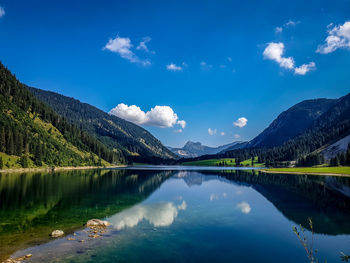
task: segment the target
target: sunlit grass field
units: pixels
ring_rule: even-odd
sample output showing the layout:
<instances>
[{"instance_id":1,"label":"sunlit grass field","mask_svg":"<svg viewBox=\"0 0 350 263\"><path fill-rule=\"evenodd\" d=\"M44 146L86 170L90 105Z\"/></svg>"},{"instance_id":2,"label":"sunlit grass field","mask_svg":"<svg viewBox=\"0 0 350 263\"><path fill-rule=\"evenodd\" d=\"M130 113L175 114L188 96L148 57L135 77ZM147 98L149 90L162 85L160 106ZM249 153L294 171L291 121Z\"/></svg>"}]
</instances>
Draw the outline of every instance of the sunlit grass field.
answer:
<instances>
[{"instance_id":1,"label":"sunlit grass field","mask_svg":"<svg viewBox=\"0 0 350 263\"><path fill-rule=\"evenodd\" d=\"M275 168L267 169L267 171L278 172L307 173L311 173L340 174L345 174L350 175L350 167L348 166L341 166L337 167L307 167L287 168Z\"/></svg>"}]
</instances>

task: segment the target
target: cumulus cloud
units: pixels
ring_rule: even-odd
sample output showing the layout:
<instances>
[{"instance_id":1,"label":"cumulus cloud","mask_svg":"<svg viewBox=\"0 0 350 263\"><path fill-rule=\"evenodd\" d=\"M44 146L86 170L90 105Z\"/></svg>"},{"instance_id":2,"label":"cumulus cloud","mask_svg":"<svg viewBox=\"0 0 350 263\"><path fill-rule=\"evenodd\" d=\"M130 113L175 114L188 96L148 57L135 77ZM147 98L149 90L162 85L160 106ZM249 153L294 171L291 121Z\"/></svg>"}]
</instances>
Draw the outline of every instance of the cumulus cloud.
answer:
<instances>
[{"instance_id":1,"label":"cumulus cloud","mask_svg":"<svg viewBox=\"0 0 350 263\"><path fill-rule=\"evenodd\" d=\"M170 106L156 106L147 112L142 111L139 106L133 105L129 106L123 103L120 103L108 113L142 126L143 125L154 126L164 128L168 128L172 127L177 124L184 128L185 128L186 124L185 120L179 120L177 115Z\"/></svg>"},{"instance_id":2,"label":"cumulus cloud","mask_svg":"<svg viewBox=\"0 0 350 263\"><path fill-rule=\"evenodd\" d=\"M0 18L4 16L5 15L5 11L3 7L0 6Z\"/></svg>"},{"instance_id":3,"label":"cumulus cloud","mask_svg":"<svg viewBox=\"0 0 350 263\"><path fill-rule=\"evenodd\" d=\"M238 118L234 123L233 121L233 125L238 127L241 128L242 128L247 125L248 120L244 117L242 117Z\"/></svg>"},{"instance_id":4,"label":"cumulus cloud","mask_svg":"<svg viewBox=\"0 0 350 263\"><path fill-rule=\"evenodd\" d=\"M350 48L350 21L346 21L343 25L334 26L331 23L328 27L328 35L323 45L318 46L316 52L323 54L326 54L331 53L340 48Z\"/></svg>"},{"instance_id":5,"label":"cumulus cloud","mask_svg":"<svg viewBox=\"0 0 350 263\"><path fill-rule=\"evenodd\" d=\"M151 37L144 37L143 39L136 48L137 50L141 50L146 52L147 53L155 54L155 51L153 51L149 50L148 45L147 47L147 43L151 41L152 40Z\"/></svg>"},{"instance_id":6,"label":"cumulus cloud","mask_svg":"<svg viewBox=\"0 0 350 263\"><path fill-rule=\"evenodd\" d=\"M263 56L267 59L273 60L277 62L281 67L285 68L290 69L294 68L294 59L291 57L287 57L287 58L282 56L284 52L284 44L280 42L278 43L271 42L268 45L265 49L263 53Z\"/></svg>"},{"instance_id":7,"label":"cumulus cloud","mask_svg":"<svg viewBox=\"0 0 350 263\"><path fill-rule=\"evenodd\" d=\"M187 124L186 121L182 120L178 120L177 123L179 125L184 129L185 128Z\"/></svg>"},{"instance_id":8,"label":"cumulus cloud","mask_svg":"<svg viewBox=\"0 0 350 263\"><path fill-rule=\"evenodd\" d=\"M181 71L184 69L180 66L175 65L177 64L171 63L167 65L166 64L166 69L170 71Z\"/></svg>"},{"instance_id":9,"label":"cumulus cloud","mask_svg":"<svg viewBox=\"0 0 350 263\"><path fill-rule=\"evenodd\" d=\"M208 134L211 135L215 135L217 131L218 130L214 129L208 128Z\"/></svg>"},{"instance_id":10,"label":"cumulus cloud","mask_svg":"<svg viewBox=\"0 0 350 263\"><path fill-rule=\"evenodd\" d=\"M300 65L302 66L296 67L295 64L294 59L291 57L285 57L283 56L284 50L284 44L281 42L278 43L272 42L268 44L263 53L264 58L267 59L276 61L282 68L293 70L295 74L300 75L304 75L311 70L316 69L316 66L314 62L309 62L311 63Z\"/></svg>"},{"instance_id":11,"label":"cumulus cloud","mask_svg":"<svg viewBox=\"0 0 350 263\"><path fill-rule=\"evenodd\" d=\"M316 66L314 62L309 62L311 63L301 65L301 66L295 68L294 70L295 74L302 75L304 75L311 70L317 69L316 68Z\"/></svg>"},{"instance_id":12,"label":"cumulus cloud","mask_svg":"<svg viewBox=\"0 0 350 263\"><path fill-rule=\"evenodd\" d=\"M113 39L109 39L108 43L104 46L103 50L108 50L115 53L119 54L122 58L127 60L132 63L136 63L141 65L146 66L150 65L152 63L148 60L143 60L138 57L132 50L133 45L132 44L130 38L124 38L117 36L117 37Z\"/></svg>"},{"instance_id":13,"label":"cumulus cloud","mask_svg":"<svg viewBox=\"0 0 350 263\"><path fill-rule=\"evenodd\" d=\"M236 207L239 209L240 209L241 212L245 214L249 214L251 212L251 208L249 204L246 202L240 202L242 203L238 203Z\"/></svg>"},{"instance_id":14,"label":"cumulus cloud","mask_svg":"<svg viewBox=\"0 0 350 263\"><path fill-rule=\"evenodd\" d=\"M187 204L183 200L183 203L177 208L174 204L170 202L154 204L141 205L137 205L113 216L109 220L115 229L120 230L125 228L129 228L134 227L139 224L143 220L145 220L155 227L165 227L171 225L174 221L178 214L178 210L184 210L187 208Z\"/></svg>"}]
</instances>

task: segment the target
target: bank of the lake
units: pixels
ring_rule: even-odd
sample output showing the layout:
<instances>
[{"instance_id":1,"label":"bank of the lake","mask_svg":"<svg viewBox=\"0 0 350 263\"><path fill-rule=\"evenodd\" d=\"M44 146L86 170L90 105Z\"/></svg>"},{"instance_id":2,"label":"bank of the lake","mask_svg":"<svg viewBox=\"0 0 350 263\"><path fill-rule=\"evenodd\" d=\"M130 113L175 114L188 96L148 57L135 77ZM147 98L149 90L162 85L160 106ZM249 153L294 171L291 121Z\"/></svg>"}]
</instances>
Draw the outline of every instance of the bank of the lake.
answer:
<instances>
[{"instance_id":1,"label":"bank of the lake","mask_svg":"<svg viewBox=\"0 0 350 263\"><path fill-rule=\"evenodd\" d=\"M332 176L350 176L350 167L348 166L341 166L337 167L303 167L283 168L276 168L262 169L261 171L265 173L276 173L297 174L308 174Z\"/></svg>"},{"instance_id":2,"label":"bank of the lake","mask_svg":"<svg viewBox=\"0 0 350 263\"><path fill-rule=\"evenodd\" d=\"M109 169L127 167L127 165L115 165L113 166L81 166L73 167L75 166L59 167L45 167L25 168L14 168L4 169L0 169L0 173L24 173L41 172L60 171L80 170L105 169Z\"/></svg>"}]
</instances>

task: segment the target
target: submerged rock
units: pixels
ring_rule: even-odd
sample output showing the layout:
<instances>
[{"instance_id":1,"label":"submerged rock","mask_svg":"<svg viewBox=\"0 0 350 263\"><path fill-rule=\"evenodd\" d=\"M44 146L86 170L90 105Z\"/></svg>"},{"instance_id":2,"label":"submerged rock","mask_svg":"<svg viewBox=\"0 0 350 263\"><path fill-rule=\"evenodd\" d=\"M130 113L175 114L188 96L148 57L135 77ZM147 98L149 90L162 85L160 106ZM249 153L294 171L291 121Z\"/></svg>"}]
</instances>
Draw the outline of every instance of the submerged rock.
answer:
<instances>
[{"instance_id":1,"label":"submerged rock","mask_svg":"<svg viewBox=\"0 0 350 263\"><path fill-rule=\"evenodd\" d=\"M107 221L103 221L98 219L93 219L89 220L86 224L87 227L106 227L110 225L111 224Z\"/></svg>"},{"instance_id":2,"label":"submerged rock","mask_svg":"<svg viewBox=\"0 0 350 263\"><path fill-rule=\"evenodd\" d=\"M60 237L64 235L64 232L61 230L56 230L51 233L51 237L55 238Z\"/></svg>"}]
</instances>

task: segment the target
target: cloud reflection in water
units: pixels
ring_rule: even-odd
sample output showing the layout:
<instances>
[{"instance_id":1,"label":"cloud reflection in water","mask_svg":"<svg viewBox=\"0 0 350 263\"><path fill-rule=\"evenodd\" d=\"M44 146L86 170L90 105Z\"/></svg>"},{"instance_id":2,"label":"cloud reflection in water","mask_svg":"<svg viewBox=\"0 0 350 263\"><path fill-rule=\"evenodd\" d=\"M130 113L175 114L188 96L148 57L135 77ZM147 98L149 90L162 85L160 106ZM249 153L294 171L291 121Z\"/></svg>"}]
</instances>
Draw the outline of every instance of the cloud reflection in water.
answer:
<instances>
[{"instance_id":1,"label":"cloud reflection in water","mask_svg":"<svg viewBox=\"0 0 350 263\"><path fill-rule=\"evenodd\" d=\"M133 227L139 224L143 220L145 220L155 227L165 227L171 225L178 214L178 210L184 210L188 207L184 200L179 206L175 206L174 204L170 202L151 204L141 205L137 205L113 216L109 220L112 224L115 229L120 230L129 227Z\"/></svg>"}]
</instances>

